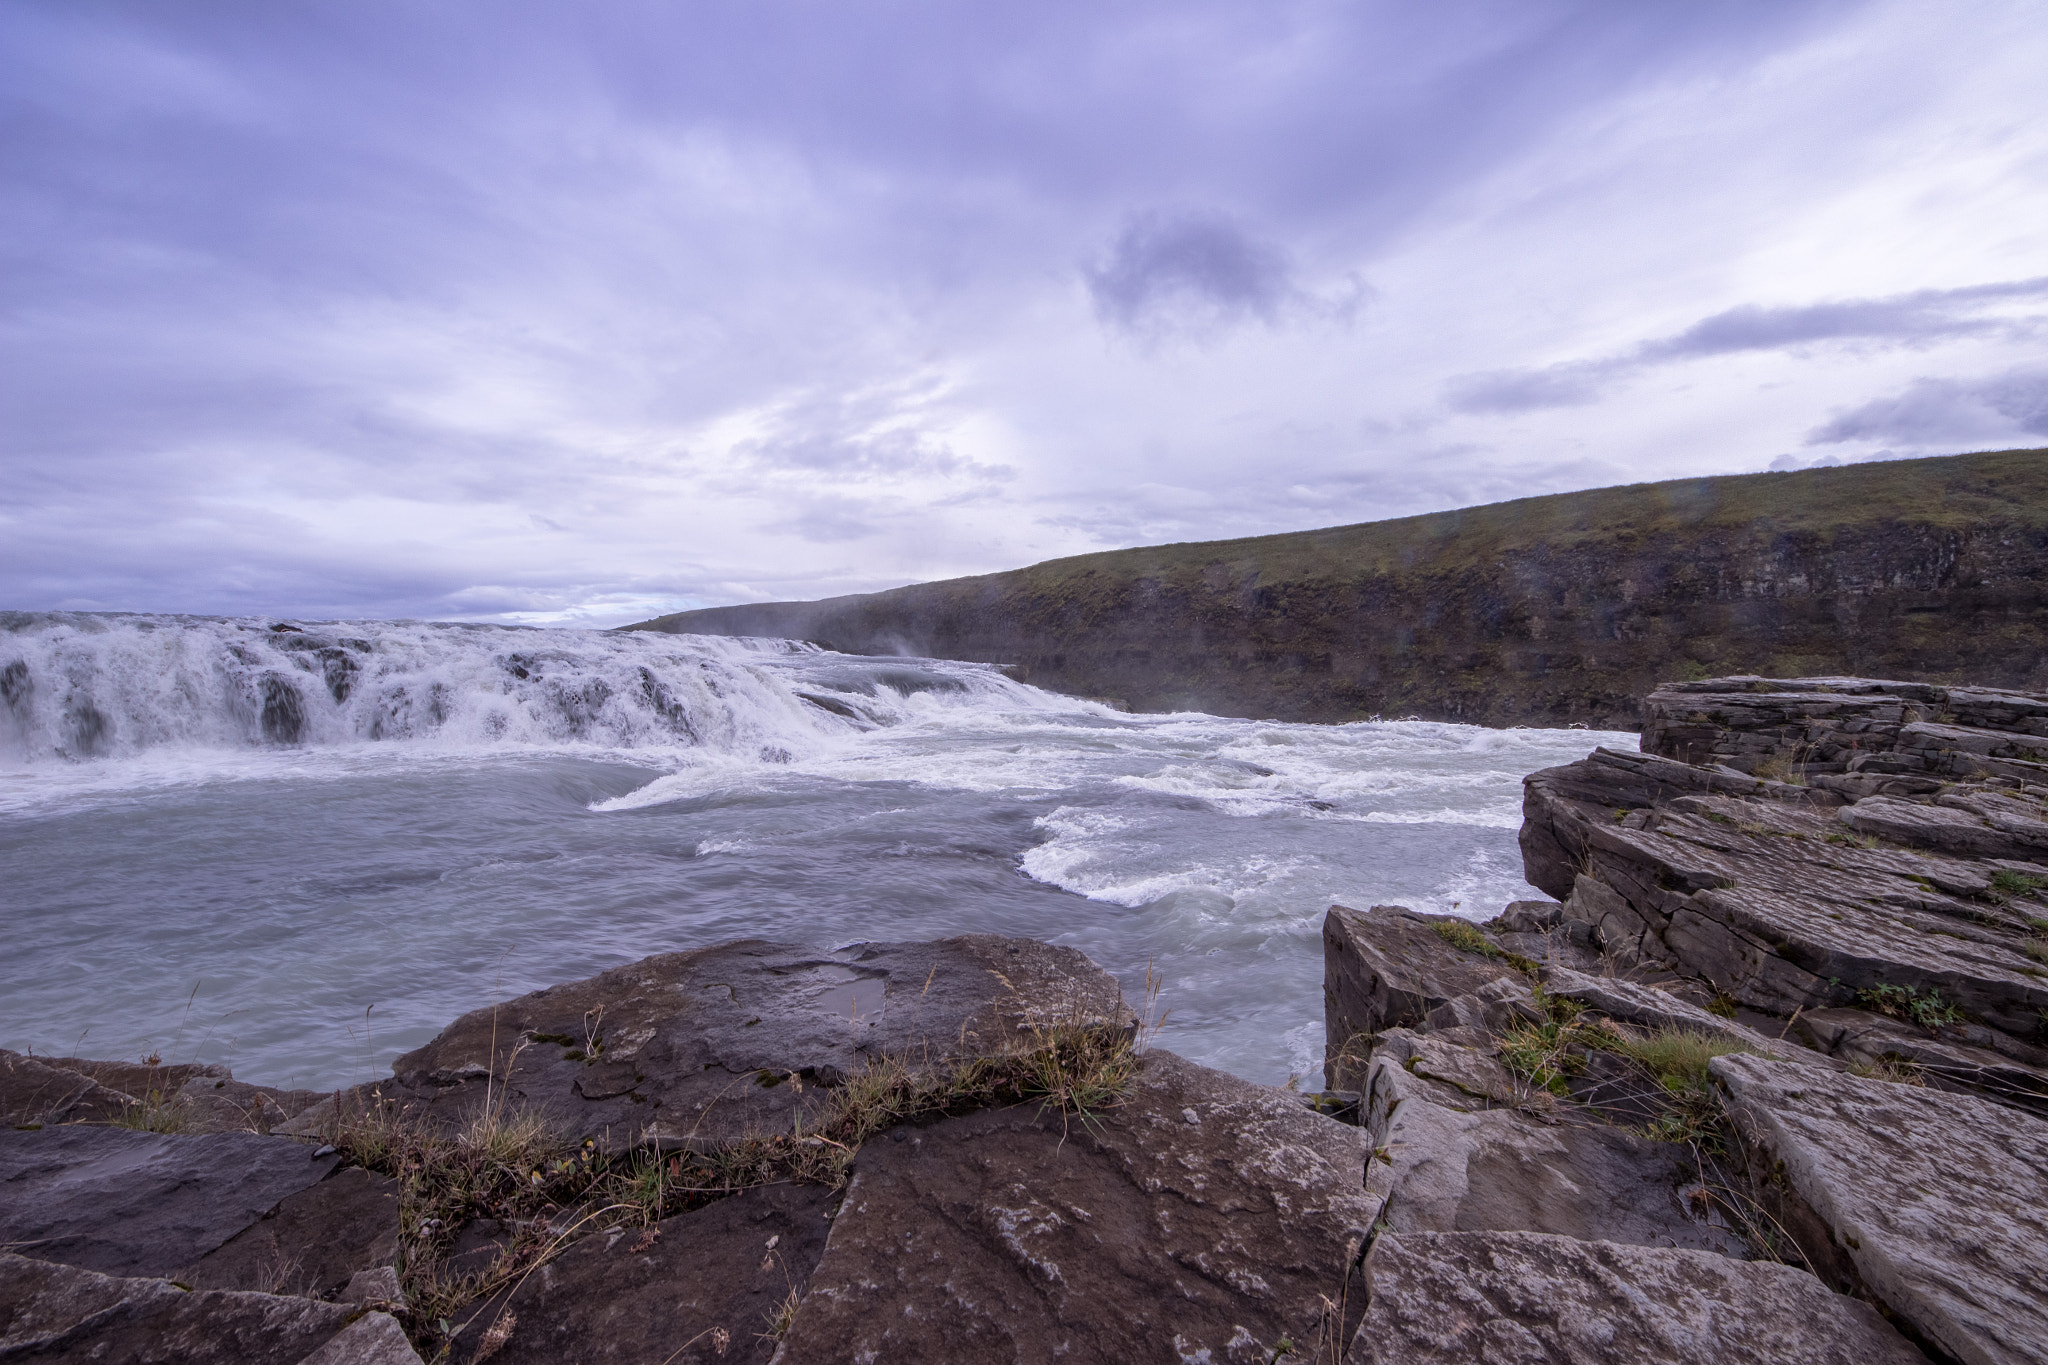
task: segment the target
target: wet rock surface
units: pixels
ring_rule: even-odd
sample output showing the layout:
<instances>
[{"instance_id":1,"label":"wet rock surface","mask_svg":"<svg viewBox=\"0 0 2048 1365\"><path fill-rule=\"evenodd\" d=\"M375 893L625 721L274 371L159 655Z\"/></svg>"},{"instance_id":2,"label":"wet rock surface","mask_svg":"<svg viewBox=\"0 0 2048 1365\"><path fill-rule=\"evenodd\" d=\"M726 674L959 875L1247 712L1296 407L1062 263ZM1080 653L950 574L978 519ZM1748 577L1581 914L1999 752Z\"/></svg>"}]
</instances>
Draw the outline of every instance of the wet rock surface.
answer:
<instances>
[{"instance_id":1,"label":"wet rock surface","mask_svg":"<svg viewBox=\"0 0 2048 1365\"><path fill-rule=\"evenodd\" d=\"M1366 1151L1360 1131L1312 1113L1289 1096L1154 1051L1122 1103L1090 1124L1030 1103L900 1130L864 1149L820 1264L777 1361L782 1365L863 1359L909 1361L1175 1360L1272 1362L1283 1339L1304 1355L1347 1334L1360 1303L1341 1321L1351 1258L1364 1241L1372 1210L1360 1185Z\"/></svg>"},{"instance_id":2,"label":"wet rock surface","mask_svg":"<svg viewBox=\"0 0 2048 1365\"><path fill-rule=\"evenodd\" d=\"M607 1152L645 1143L665 1150L708 1149L753 1135L789 1131L800 1118L818 1113L830 1090L883 1054L931 1065L1027 1044L1034 1029L1072 1020L1128 1021L1116 981L1078 952L1029 940L969 935L930 943L858 944L833 952L751 940L653 957L581 981L555 986L465 1015L427 1045L397 1059L392 1079L342 1097L345 1112L386 1104L447 1130L461 1129L490 1105L538 1116L571 1139L592 1138ZM335 1123L334 1100L309 1109L280 1131L318 1136Z\"/></svg>"},{"instance_id":3,"label":"wet rock surface","mask_svg":"<svg viewBox=\"0 0 2048 1365\"><path fill-rule=\"evenodd\" d=\"M399 1251L400 1218L398 1181L358 1168L339 1170L315 1185L285 1197L272 1209L214 1249L173 1274L173 1278L196 1289L236 1289L335 1298L362 1271L395 1265Z\"/></svg>"},{"instance_id":4,"label":"wet rock surface","mask_svg":"<svg viewBox=\"0 0 2048 1365\"><path fill-rule=\"evenodd\" d=\"M503 1345L488 1358L503 1365L571 1365L670 1361L674 1365L708 1365L711 1361L766 1362L775 1352L790 1308L808 1286L824 1247L838 1193L822 1187L781 1185L747 1190L695 1211L641 1228L621 1228L578 1241L475 1314L458 1340L457 1359L473 1359L476 1345L501 1321L510 1321Z\"/></svg>"},{"instance_id":5,"label":"wet rock surface","mask_svg":"<svg viewBox=\"0 0 2048 1365\"><path fill-rule=\"evenodd\" d=\"M266 1133L322 1098L313 1092L279 1090L235 1081L227 1068L213 1065L161 1065L27 1056L0 1048L0 1125L19 1129L79 1123L140 1123L155 1130L188 1133L241 1132Z\"/></svg>"},{"instance_id":6,"label":"wet rock surface","mask_svg":"<svg viewBox=\"0 0 2048 1365\"><path fill-rule=\"evenodd\" d=\"M337 1164L334 1155L315 1158L310 1147L292 1141L249 1134L165 1135L120 1128L77 1125L0 1133L0 1243L27 1255L115 1275L169 1275L211 1253L287 1199L319 1184Z\"/></svg>"}]
</instances>

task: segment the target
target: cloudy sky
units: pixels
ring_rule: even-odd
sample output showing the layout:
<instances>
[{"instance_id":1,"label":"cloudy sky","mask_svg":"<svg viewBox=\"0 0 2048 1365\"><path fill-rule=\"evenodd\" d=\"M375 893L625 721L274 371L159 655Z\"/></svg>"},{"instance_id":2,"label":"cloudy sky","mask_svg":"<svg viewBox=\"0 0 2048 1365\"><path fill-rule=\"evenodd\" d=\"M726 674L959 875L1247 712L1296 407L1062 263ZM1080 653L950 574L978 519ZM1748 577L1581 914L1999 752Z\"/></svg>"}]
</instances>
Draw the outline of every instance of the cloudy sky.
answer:
<instances>
[{"instance_id":1,"label":"cloudy sky","mask_svg":"<svg viewBox=\"0 0 2048 1365\"><path fill-rule=\"evenodd\" d=\"M1110 547L1308 528L1644 479L2048 443L2048 17L2037 2L1205 3L384 0L0 0L0 607L402 616L607 625L686 606L855 592Z\"/></svg>"}]
</instances>

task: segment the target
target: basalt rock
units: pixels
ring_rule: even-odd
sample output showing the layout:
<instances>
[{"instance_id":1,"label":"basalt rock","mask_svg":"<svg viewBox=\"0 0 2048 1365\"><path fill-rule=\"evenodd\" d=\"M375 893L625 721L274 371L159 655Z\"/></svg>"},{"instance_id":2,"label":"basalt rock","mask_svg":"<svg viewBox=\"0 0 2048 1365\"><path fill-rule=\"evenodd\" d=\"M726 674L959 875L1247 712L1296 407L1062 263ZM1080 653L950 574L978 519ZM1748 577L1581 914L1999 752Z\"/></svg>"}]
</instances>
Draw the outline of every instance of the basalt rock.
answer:
<instances>
[{"instance_id":1,"label":"basalt rock","mask_svg":"<svg viewBox=\"0 0 2048 1365\"><path fill-rule=\"evenodd\" d=\"M609 1152L643 1144L666 1150L705 1150L749 1136L780 1132L821 1111L830 1090L883 1055L926 1067L1027 1045L1037 1030L1062 1022L1132 1023L1115 980L1076 951L1022 939L966 936L929 943L871 943L831 952L751 940L651 957L582 981L555 986L465 1015L425 1046L396 1059L393 1078L341 1096L345 1113L379 1105L449 1131L461 1130L486 1110L537 1116L572 1141L588 1137ZM333 1130L335 1100L308 1110L280 1131L316 1136Z\"/></svg>"},{"instance_id":2,"label":"basalt rock","mask_svg":"<svg viewBox=\"0 0 2048 1365\"><path fill-rule=\"evenodd\" d=\"M196 1289L236 1289L334 1298L362 1272L394 1266L398 1257L400 1233L398 1181L357 1167L338 1171L306 1189L290 1195L224 1243L173 1274L173 1278Z\"/></svg>"},{"instance_id":3,"label":"basalt rock","mask_svg":"<svg viewBox=\"0 0 2048 1365\"><path fill-rule=\"evenodd\" d=\"M0 1126L23 1128L79 1123L120 1123L146 1119L148 1127L182 1133L250 1132L266 1134L322 1098L313 1092L280 1090L238 1082L225 1067L213 1065L156 1065L71 1058L39 1058L0 1049Z\"/></svg>"},{"instance_id":4,"label":"basalt rock","mask_svg":"<svg viewBox=\"0 0 2048 1365\"><path fill-rule=\"evenodd\" d=\"M1940 997L1993 1027L2016 1034L2034 1032L2048 1006L2048 972L2028 948L2037 935L2025 911L2010 905L1993 881L2006 868L1869 840L1854 828L1855 804L1833 814L1767 797L1749 802L1690 796L1631 813L1625 820L1588 818L1585 803L1559 794L1616 765L1599 753L1591 760L1528 778L1528 826L1567 830L1579 853L1564 912L1601 947L1631 962L1676 966L1747 1007L1784 1018L1799 1010L1854 1004L1865 993L1887 986ZM1545 857L1556 836L1548 832L1536 842Z\"/></svg>"},{"instance_id":5,"label":"basalt rock","mask_svg":"<svg viewBox=\"0 0 2048 1365\"><path fill-rule=\"evenodd\" d=\"M1375 1148L1387 1152L1385 1173L1375 1172L1374 1187L1386 1193L1379 1221L1391 1231L1529 1231L1642 1246L1683 1246L1742 1258L1748 1249L1724 1223L1688 1210L1685 1192L1700 1181L1699 1157L1686 1144L1654 1141L1615 1124L1543 1122L1511 1107L1460 1111L1411 1094L1389 1105L1388 1119L1371 1131ZM1376 1100L1385 1095L1384 1072L1376 1072Z\"/></svg>"}]
</instances>

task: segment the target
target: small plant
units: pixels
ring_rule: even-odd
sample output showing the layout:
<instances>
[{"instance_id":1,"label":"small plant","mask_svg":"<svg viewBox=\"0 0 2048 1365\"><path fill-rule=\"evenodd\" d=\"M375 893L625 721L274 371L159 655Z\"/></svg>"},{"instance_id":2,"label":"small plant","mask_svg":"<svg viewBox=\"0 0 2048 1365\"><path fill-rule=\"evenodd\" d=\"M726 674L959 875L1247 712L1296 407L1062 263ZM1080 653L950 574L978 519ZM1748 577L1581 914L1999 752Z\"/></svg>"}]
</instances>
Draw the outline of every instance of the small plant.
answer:
<instances>
[{"instance_id":1,"label":"small plant","mask_svg":"<svg viewBox=\"0 0 2048 1365\"><path fill-rule=\"evenodd\" d=\"M1520 971L1534 973L1538 965L1529 958L1506 951L1486 937L1476 925L1460 920L1441 920L1432 925L1434 932L1452 947L1493 960L1501 960Z\"/></svg>"},{"instance_id":2,"label":"small plant","mask_svg":"<svg viewBox=\"0 0 2048 1365\"><path fill-rule=\"evenodd\" d=\"M1928 1029L1962 1022L1964 1016L1960 1007L1943 1001L1938 991L1931 988L1923 992L1910 985L1880 984L1857 994L1858 1003L1877 1013L1914 1023Z\"/></svg>"},{"instance_id":3,"label":"small plant","mask_svg":"<svg viewBox=\"0 0 2048 1365\"><path fill-rule=\"evenodd\" d=\"M2007 869L2002 869L1993 873L1989 880L1989 888L1994 897L2004 899L2032 894L2048 886L2048 876L2029 874ZM2037 925L2048 927L2048 921L2036 921Z\"/></svg>"},{"instance_id":4,"label":"small plant","mask_svg":"<svg viewBox=\"0 0 2048 1365\"><path fill-rule=\"evenodd\" d=\"M1863 1078L1880 1080L1892 1083L1922 1087L1926 1085L1925 1068L1919 1064L1890 1053L1874 1063L1852 1063L1849 1069L1852 1074Z\"/></svg>"},{"instance_id":5,"label":"small plant","mask_svg":"<svg viewBox=\"0 0 2048 1365\"><path fill-rule=\"evenodd\" d=\"M1578 1002L1538 992L1537 1001L1548 1017L1541 1024L1522 1024L1511 1027L1499 1036L1502 1062L1539 1089L1561 1097L1570 1095L1569 1077L1583 1070L1583 1052L1587 1042L1578 1021L1584 1009Z\"/></svg>"},{"instance_id":6,"label":"small plant","mask_svg":"<svg viewBox=\"0 0 2048 1365\"><path fill-rule=\"evenodd\" d=\"M1721 1018L1734 1019L1737 1012L1738 1003L1734 997L1725 992L1718 992L1705 1007L1709 1012Z\"/></svg>"}]
</instances>

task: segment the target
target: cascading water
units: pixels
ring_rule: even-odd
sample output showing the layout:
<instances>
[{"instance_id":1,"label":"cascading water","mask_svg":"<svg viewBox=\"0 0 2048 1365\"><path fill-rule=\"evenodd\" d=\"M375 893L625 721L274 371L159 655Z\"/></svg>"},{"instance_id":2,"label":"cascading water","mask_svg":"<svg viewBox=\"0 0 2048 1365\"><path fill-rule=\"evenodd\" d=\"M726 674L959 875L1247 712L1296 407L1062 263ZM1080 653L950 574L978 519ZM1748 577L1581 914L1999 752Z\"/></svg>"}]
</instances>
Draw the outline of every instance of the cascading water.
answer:
<instances>
[{"instance_id":1,"label":"cascading water","mask_svg":"<svg viewBox=\"0 0 2048 1365\"><path fill-rule=\"evenodd\" d=\"M466 1008L651 953L746 936L825 944L978 932L1022 934L1081 947L1138 991L1150 971L1166 984L1164 1045L1260 1080L1315 1074L1322 1049L1318 923L1329 901L1396 902L1483 918L1525 894L1515 842L1522 774L1633 736L1405 723L1316 726L1195 715L1130 715L1022 685L987 664L838 655L796 642L453 625L16 612L0 616L0 873L9 951L0 958L0 1047L229 1061L246 1079L327 1086L376 1074Z\"/></svg>"},{"instance_id":2,"label":"cascading water","mask_svg":"<svg viewBox=\"0 0 2048 1365\"><path fill-rule=\"evenodd\" d=\"M861 670L826 664L796 678L758 665L823 652L803 642L432 624L354 622L327 625L205 618L0 613L0 702L7 722L0 753L11 764L135 756L159 748L329 747L374 741L411 741L466 748L512 745L699 749L729 757L782 761L815 743L902 719L901 696L934 689L975 693L1025 705L1027 693L991 669L953 664L936 673L897 662Z\"/></svg>"}]
</instances>

